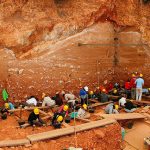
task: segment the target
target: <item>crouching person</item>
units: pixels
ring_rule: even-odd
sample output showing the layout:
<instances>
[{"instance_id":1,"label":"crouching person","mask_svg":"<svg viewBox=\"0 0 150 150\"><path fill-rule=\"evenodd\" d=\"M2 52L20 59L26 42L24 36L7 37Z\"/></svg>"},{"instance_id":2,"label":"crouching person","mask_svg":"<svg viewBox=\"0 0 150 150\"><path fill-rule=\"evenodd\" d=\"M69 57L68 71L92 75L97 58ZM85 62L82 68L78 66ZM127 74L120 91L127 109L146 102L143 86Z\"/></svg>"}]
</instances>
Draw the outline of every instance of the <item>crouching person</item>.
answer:
<instances>
[{"instance_id":1,"label":"crouching person","mask_svg":"<svg viewBox=\"0 0 150 150\"><path fill-rule=\"evenodd\" d=\"M52 126L54 126L54 128L61 128L61 125L63 121L63 116L58 113L57 114L55 113L52 120Z\"/></svg>"},{"instance_id":2,"label":"crouching person","mask_svg":"<svg viewBox=\"0 0 150 150\"><path fill-rule=\"evenodd\" d=\"M83 119L81 118L85 119L90 118L90 114L86 112L87 108L87 105L85 104L84 103L78 111L77 116L77 117Z\"/></svg>"},{"instance_id":3,"label":"crouching person","mask_svg":"<svg viewBox=\"0 0 150 150\"><path fill-rule=\"evenodd\" d=\"M127 100L126 104L125 102L125 111L129 113L134 112L136 110L136 106L134 106L134 105L130 100Z\"/></svg>"},{"instance_id":4,"label":"crouching person","mask_svg":"<svg viewBox=\"0 0 150 150\"><path fill-rule=\"evenodd\" d=\"M119 113L118 110L118 105L114 105L114 103L111 103L107 105L105 109L106 114L118 114Z\"/></svg>"},{"instance_id":5,"label":"crouching person","mask_svg":"<svg viewBox=\"0 0 150 150\"><path fill-rule=\"evenodd\" d=\"M41 126L45 125L45 124L41 118L40 119L39 113L39 109L38 108L34 108L33 112L31 112L28 118L28 123L32 126Z\"/></svg>"}]
</instances>

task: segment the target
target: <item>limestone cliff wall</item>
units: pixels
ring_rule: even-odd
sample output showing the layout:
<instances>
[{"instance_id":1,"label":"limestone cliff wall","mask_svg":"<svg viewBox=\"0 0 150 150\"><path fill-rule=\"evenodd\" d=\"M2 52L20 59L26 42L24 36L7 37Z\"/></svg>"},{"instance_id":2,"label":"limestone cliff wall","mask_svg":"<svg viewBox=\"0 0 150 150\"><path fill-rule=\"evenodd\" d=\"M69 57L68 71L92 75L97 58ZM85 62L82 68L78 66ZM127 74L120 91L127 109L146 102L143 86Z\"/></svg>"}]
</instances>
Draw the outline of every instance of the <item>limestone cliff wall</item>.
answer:
<instances>
[{"instance_id":1,"label":"limestone cliff wall","mask_svg":"<svg viewBox=\"0 0 150 150\"><path fill-rule=\"evenodd\" d=\"M29 95L33 95L40 96L42 92L46 91L50 93L54 93L58 90L64 89L69 90L76 90L84 85L88 85L92 88L100 84L103 84L103 81L107 79L111 81L127 79L133 71L143 72L147 84L149 83L149 79L150 33L150 3L145 4L138 0L65 0L4 0L0 0L0 30L1 34L0 39L0 43L1 89L6 86L12 98L16 99L20 99ZM125 46L116 46L113 44L121 44Z\"/></svg>"}]
</instances>

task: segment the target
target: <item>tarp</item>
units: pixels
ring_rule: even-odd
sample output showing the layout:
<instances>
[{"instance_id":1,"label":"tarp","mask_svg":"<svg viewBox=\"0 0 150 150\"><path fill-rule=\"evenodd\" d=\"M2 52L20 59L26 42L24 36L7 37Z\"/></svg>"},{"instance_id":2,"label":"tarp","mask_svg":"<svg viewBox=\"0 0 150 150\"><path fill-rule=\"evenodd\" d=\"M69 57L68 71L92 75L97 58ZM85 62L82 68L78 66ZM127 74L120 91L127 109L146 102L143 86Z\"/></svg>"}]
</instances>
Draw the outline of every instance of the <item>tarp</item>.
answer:
<instances>
[{"instance_id":1,"label":"tarp","mask_svg":"<svg viewBox=\"0 0 150 150\"><path fill-rule=\"evenodd\" d=\"M8 98L8 94L6 90L4 89L3 88L2 95L3 99L5 102Z\"/></svg>"}]
</instances>

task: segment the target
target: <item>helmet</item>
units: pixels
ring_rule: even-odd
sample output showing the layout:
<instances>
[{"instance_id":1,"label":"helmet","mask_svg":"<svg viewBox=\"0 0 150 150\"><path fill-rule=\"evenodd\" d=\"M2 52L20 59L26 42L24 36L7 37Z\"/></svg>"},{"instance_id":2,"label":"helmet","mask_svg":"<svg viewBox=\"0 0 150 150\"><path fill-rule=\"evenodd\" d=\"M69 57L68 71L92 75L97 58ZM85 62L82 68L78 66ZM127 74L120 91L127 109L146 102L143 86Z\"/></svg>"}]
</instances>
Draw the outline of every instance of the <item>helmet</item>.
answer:
<instances>
[{"instance_id":1,"label":"helmet","mask_svg":"<svg viewBox=\"0 0 150 150\"><path fill-rule=\"evenodd\" d=\"M140 74L140 77L143 77L143 74Z\"/></svg>"},{"instance_id":2,"label":"helmet","mask_svg":"<svg viewBox=\"0 0 150 150\"><path fill-rule=\"evenodd\" d=\"M94 94L93 91L89 91L91 92L88 94L93 95Z\"/></svg>"},{"instance_id":3,"label":"helmet","mask_svg":"<svg viewBox=\"0 0 150 150\"><path fill-rule=\"evenodd\" d=\"M118 110L119 106L117 105L115 105L115 109Z\"/></svg>"},{"instance_id":4,"label":"helmet","mask_svg":"<svg viewBox=\"0 0 150 150\"><path fill-rule=\"evenodd\" d=\"M87 93L88 91L88 86L85 86L84 89Z\"/></svg>"},{"instance_id":5,"label":"helmet","mask_svg":"<svg viewBox=\"0 0 150 150\"><path fill-rule=\"evenodd\" d=\"M147 89L150 91L150 88Z\"/></svg>"},{"instance_id":6,"label":"helmet","mask_svg":"<svg viewBox=\"0 0 150 150\"><path fill-rule=\"evenodd\" d=\"M38 115L39 113L39 109L38 108L34 108L34 114Z\"/></svg>"},{"instance_id":7,"label":"helmet","mask_svg":"<svg viewBox=\"0 0 150 150\"><path fill-rule=\"evenodd\" d=\"M132 77L135 77L135 74L132 74Z\"/></svg>"},{"instance_id":8,"label":"helmet","mask_svg":"<svg viewBox=\"0 0 150 150\"><path fill-rule=\"evenodd\" d=\"M62 116L58 116L57 121L58 122L59 122L63 121L63 117Z\"/></svg>"},{"instance_id":9,"label":"helmet","mask_svg":"<svg viewBox=\"0 0 150 150\"><path fill-rule=\"evenodd\" d=\"M67 111L69 107L67 106L69 105L64 105L63 110L66 111Z\"/></svg>"},{"instance_id":10,"label":"helmet","mask_svg":"<svg viewBox=\"0 0 150 150\"><path fill-rule=\"evenodd\" d=\"M102 89L102 93L103 91L105 94L106 90L107 89Z\"/></svg>"},{"instance_id":11,"label":"helmet","mask_svg":"<svg viewBox=\"0 0 150 150\"><path fill-rule=\"evenodd\" d=\"M5 105L4 105L7 110L9 107L9 103L5 103Z\"/></svg>"},{"instance_id":12,"label":"helmet","mask_svg":"<svg viewBox=\"0 0 150 150\"><path fill-rule=\"evenodd\" d=\"M117 92L117 90L115 88L113 92L115 95Z\"/></svg>"},{"instance_id":13,"label":"helmet","mask_svg":"<svg viewBox=\"0 0 150 150\"><path fill-rule=\"evenodd\" d=\"M83 104L83 107L86 111L87 109L87 105L85 104Z\"/></svg>"}]
</instances>

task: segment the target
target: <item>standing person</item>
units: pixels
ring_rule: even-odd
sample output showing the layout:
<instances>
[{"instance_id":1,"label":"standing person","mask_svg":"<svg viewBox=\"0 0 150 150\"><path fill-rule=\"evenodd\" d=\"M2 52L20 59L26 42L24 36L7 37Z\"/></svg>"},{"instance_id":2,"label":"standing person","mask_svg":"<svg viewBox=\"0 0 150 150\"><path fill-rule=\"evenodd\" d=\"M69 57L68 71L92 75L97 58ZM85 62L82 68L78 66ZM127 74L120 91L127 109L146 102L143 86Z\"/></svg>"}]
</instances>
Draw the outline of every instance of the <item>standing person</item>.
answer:
<instances>
[{"instance_id":1,"label":"standing person","mask_svg":"<svg viewBox=\"0 0 150 150\"><path fill-rule=\"evenodd\" d=\"M134 99L136 98L136 85L135 80L136 82L136 78L135 74L132 74L132 77L130 81L131 91L131 98Z\"/></svg>"},{"instance_id":2,"label":"standing person","mask_svg":"<svg viewBox=\"0 0 150 150\"><path fill-rule=\"evenodd\" d=\"M128 79L125 83L125 91L127 95L127 99L128 97L130 100L131 95L131 91L129 90L131 90L130 79Z\"/></svg>"},{"instance_id":3,"label":"standing person","mask_svg":"<svg viewBox=\"0 0 150 150\"><path fill-rule=\"evenodd\" d=\"M88 94L87 95L88 89L87 85L86 87L85 87L81 89L79 94L81 99L81 105L86 104L87 104Z\"/></svg>"},{"instance_id":4,"label":"standing person","mask_svg":"<svg viewBox=\"0 0 150 150\"><path fill-rule=\"evenodd\" d=\"M144 81L142 77L143 77L143 74L141 74L140 73L139 78L137 78L135 82L136 84L136 101L141 101L142 95L142 88L144 85Z\"/></svg>"}]
</instances>

